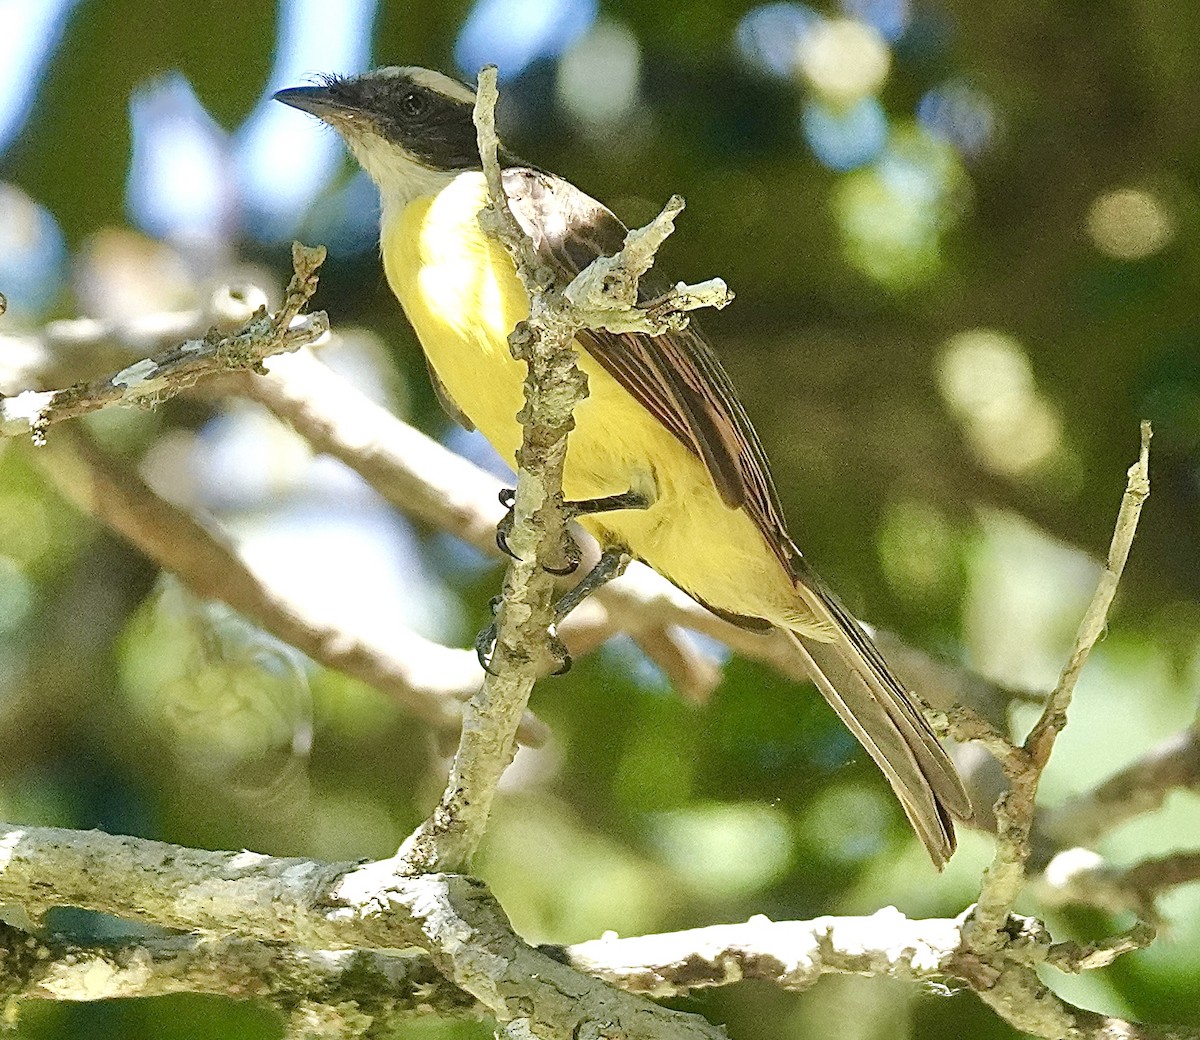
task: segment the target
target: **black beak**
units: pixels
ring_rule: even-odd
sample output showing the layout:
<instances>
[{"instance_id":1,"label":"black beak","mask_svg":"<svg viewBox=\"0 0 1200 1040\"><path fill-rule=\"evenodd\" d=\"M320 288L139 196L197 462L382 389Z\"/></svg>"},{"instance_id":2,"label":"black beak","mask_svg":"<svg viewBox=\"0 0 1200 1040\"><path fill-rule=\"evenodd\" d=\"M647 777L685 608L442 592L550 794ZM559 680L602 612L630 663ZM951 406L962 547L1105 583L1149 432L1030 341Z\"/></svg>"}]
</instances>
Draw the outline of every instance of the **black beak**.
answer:
<instances>
[{"instance_id":1,"label":"black beak","mask_svg":"<svg viewBox=\"0 0 1200 1040\"><path fill-rule=\"evenodd\" d=\"M336 100L332 97L329 88L322 86L304 86L284 89L275 93L273 99L327 121L332 117L347 118L361 113L359 109Z\"/></svg>"}]
</instances>

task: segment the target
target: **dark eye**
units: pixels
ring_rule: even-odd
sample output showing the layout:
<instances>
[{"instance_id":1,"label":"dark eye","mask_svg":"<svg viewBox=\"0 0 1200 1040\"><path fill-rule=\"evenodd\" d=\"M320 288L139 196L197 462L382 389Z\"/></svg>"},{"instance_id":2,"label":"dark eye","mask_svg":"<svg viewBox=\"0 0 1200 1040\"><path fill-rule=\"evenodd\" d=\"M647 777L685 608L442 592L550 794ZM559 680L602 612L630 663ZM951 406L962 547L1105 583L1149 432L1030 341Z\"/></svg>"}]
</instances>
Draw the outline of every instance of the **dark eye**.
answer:
<instances>
[{"instance_id":1,"label":"dark eye","mask_svg":"<svg viewBox=\"0 0 1200 1040\"><path fill-rule=\"evenodd\" d=\"M408 117L418 117L425 112L427 105L427 98L421 93L411 89L400 98L399 107L402 114Z\"/></svg>"}]
</instances>

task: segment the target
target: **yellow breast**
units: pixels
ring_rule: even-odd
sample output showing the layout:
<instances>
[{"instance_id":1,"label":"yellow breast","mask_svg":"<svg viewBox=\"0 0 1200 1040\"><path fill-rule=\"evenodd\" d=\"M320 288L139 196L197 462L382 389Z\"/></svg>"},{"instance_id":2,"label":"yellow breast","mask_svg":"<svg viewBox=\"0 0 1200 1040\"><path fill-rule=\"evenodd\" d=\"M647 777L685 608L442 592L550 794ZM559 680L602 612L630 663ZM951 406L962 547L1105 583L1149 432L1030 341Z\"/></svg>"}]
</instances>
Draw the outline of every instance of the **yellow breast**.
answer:
<instances>
[{"instance_id":1,"label":"yellow breast","mask_svg":"<svg viewBox=\"0 0 1200 1040\"><path fill-rule=\"evenodd\" d=\"M580 349L580 365L589 379L589 397L576 409L576 425L569 442L564 488L567 499L580 500L622 493L651 481L659 495L653 508L608 513L580 521L604 542L621 544L671 580L715 607L791 625L798 601L790 580L745 511L724 506L703 463L584 351ZM456 404L505 459L514 465L522 431L516 416L523 403L524 366L510 355L506 338L518 322L528 316L528 299L506 252L480 230L476 217L487 198L482 173L462 173L436 196L416 200L397 213L385 213L381 248L386 274L439 379Z\"/></svg>"}]
</instances>

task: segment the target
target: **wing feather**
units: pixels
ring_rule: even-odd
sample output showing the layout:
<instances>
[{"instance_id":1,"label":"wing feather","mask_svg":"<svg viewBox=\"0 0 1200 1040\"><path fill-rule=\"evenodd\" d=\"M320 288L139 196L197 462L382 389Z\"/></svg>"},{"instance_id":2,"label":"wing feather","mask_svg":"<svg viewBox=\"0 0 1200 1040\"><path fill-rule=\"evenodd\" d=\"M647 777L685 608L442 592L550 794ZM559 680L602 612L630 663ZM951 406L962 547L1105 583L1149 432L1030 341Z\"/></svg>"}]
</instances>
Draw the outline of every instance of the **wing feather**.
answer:
<instances>
[{"instance_id":1,"label":"wing feather","mask_svg":"<svg viewBox=\"0 0 1200 1040\"><path fill-rule=\"evenodd\" d=\"M732 508L744 507L784 566L794 575L800 555L790 537L761 443L736 396L730 380L706 341L690 328L656 337L630 333L618 334L600 330L584 331L577 337L583 347L658 420L704 462L723 501ZM515 216L542 256L569 280L599 255L614 255L623 246L627 228L612 212L563 179L530 168L516 167L504 170L505 189ZM653 295L643 289L643 299Z\"/></svg>"},{"instance_id":2,"label":"wing feather","mask_svg":"<svg viewBox=\"0 0 1200 1040\"><path fill-rule=\"evenodd\" d=\"M763 448L722 366L703 338L690 328L656 337L595 331L580 332L578 340L593 358L704 463L723 501L732 508L744 508L793 580L802 603L829 635L807 645L795 637L816 685L887 776L911 822L939 867L955 849L952 816L969 817L972 808L954 766L932 733L915 700L887 665L867 633L807 564L789 536ZM504 171L505 186L514 214L542 256L567 281L598 256L615 254L623 245L627 229L609 210L564 180L536 170L518 167ZM849 672L835 685L828 677L824 646L834 651Z\"/></svg>"}]
</instances>

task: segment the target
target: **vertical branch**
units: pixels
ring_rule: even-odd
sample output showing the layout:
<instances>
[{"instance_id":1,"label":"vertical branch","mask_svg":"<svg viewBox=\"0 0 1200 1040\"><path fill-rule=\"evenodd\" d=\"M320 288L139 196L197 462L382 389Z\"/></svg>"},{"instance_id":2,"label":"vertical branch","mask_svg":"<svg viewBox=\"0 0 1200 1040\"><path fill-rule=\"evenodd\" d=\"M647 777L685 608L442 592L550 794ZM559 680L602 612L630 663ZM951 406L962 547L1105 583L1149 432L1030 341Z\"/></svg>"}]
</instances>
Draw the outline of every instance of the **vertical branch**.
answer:
<instances>
[{"instance_id":1,"label":"vertical branch","mask_svg":"<svg viewBox=\"0 0 1200 1040\"><path fill-rule=\"evenodd\" d=\"M550 656L549 631L553 621L554 578L542 565L560 556L568 527L561 493L568 435L573 425L572 410L586 396L586 380L576 366L573 340L576 329L558 304L561 294L533 284L532 250L509 210L500 172L494 114L497 96L494 67L481 71L476 113L480 153L489 189L489 205L484 226L507 246L530 293L530 319L520 324L509 339L514 356L526 362L525 405L519 415L524 435L519 452L514 524L507 541L515 557L509 565L497 619L497 640L489 675L464 710L462 734L446 789L436 810L401 846L394 865L406 872L458 871L465 868L483 835L497 785L514 754L516 733L534 683Z\"/></svg>"},{"instance_id":2,"label":"vertical branch","mask_svg":"<svg viewBox=\"0 0 1200 1040\"><path fill-rule=\"evenodd\" d=\"M567 513L561 493L568 435L573 426L573 408L587 396L587 380L576 363L575 334L584 327L658 334L687 325L687 312L703 307L724 307L734 296L719 277L694 285L678 284L665 296L642 307L638 301L638 281L673 228L684 201L676 196L648 226L629 232L618 254L598 257L566 285L555 284L556 272L541 259L508 205L493 114L497 96L495 67L480 72L475 114L479 150L489 201L479 218L481 227L508 250L529 300L529 315L508 338L513 357L526 363L525 403L518 417L524 429L519 453L513 529L505 538L516 559L509 565L497 619L497 641L490 675L465 712L462 736L446 790L436 811L401 847L393 866L407 872L456 871L466 866L483 833L497 784L514 753L514 735L535 680L554 655L549 631L555 619L551 598L554 582L545 565L559 565L568 552Z\"/></svg>"},{"instance_id":3,"label":"vertical branch","mask_svg":"<svg viewBox=\"0 0 1200 1040\"><path fill-rule=\"evenodd\" d=\"M1077 682L1090 653L1106 627L1108 613L1130 551L1144 502L1149 496L1149 448L1152 432L1149 420L1141 422L1141 445L1139 459L1129 470L1127 488L1121 504L1106 563L1096 590L1080 625L1071 655L1037 722L1026 739L1024 747L1038 768L1042 770L1048 760L1055 740L1066 724L1068 711Z\"/></svg>"},{"instance_id":4,"label":"vertical branch","mask_svg":"<svg viewBox=\"0 0 1200 1040\"><path fill-rule=\"evenodd\" d=\"M974 913L964 929L964 937L977 951L996 951L1006 944L1005 927L1014 903L1025 883L1031 849L1030 842L1039 785L1056 738L1066 725L1068 708L1083 667L1106 625L1108 614L1130 550L1143 505L1149 494L1149 445L1152 431L1149 421L1142 421L1139 459L1130 469L1106 564L1078 630L1069 659L1040 717L1022 746L1011 748L1003 763L1012 786L996 804L997 842L994 858L986 873Z\"/></svg>"}]
</instances>

